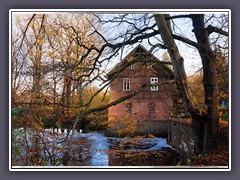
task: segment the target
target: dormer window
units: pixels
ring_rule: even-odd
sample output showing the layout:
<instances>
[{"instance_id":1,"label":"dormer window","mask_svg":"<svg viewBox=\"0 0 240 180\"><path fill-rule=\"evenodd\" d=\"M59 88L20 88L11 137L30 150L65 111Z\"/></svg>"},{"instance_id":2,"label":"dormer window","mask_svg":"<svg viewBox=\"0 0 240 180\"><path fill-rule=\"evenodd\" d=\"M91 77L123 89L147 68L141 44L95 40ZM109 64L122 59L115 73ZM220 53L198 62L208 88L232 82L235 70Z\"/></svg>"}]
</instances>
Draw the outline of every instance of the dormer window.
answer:
<instances>
[{"instance_id":1,"label":"dormer window","mask_svg":"<svg viewBox=\"0 0 240 180\"><path fill-rule=\"evenodd\" d=\"M157 84L158 82L158 77L151 77L150 80L150 84ZM150 89L152 91L158 91L158 86L151 86Z\"/></svg>"},{"instance_id":2,"label":"dormer window","mask_svg":"<svg viewBox=\"0 0 240 180\"><path fill-rule=\"evenodd\" d=\"M129 67L130 70L134 70L135 68L135 64L131 64Z\"/></svg>"},{"instance_id":3,"label":"dormer window","mask_svg":"<svg viewBox=\"0 0 240 180\"><path fill-rule=\"evenodd\" d=\"M123 91L130 91L130 78L123 78Z\"/></svg>"}]
</instances>

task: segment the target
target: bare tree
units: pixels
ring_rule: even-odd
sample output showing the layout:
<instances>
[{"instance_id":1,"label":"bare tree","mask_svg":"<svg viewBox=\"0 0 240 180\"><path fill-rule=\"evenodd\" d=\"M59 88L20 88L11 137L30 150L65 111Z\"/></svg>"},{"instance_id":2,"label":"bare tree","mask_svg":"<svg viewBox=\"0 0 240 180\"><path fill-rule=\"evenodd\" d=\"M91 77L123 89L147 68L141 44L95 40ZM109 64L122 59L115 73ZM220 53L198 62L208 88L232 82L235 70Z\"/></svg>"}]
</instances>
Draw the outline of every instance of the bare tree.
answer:
<instances>
[{"instance_id":1,"label":"bare tree","mask_svg":"<svg viewBox=\"0 0 240 180\"><path fill-rule=\"evenodd\" d=\"M188 109L192 116L193 129L197 138L196 147L197 152L206 152L210 150L212 145L212 140L219 135L219 125L218 96L218 88L216 76L216 56L213 51L210 44L209 38L210 34L214 32L212 29L214 29L218 32L224 35L229 35L224 31L219 29L212 26L205 27L204 20L204 14L193 14L195 15L184 16L191 19L193 23L193 31L196 37L197 42L191 41L189 44L197 48L199 52L202 61L203 69L203 81L205 96L205 104L207 108L206 111L199 109L193 101L193 97L189 89L183 64L183 60L174 41L171 28L165 19L170 19L170 15L156 15L155 17L160 33L165 44L169 45L169 53L173 62L174 71L175 77L178 81L178 87L183 98L184 103L186 108Z\"/></svg>"},{"instance_id":2,"label":"bare tree","mask_svg":"<svg viewBox=\"0 0 240 180\"><path fill-rule=\"evenodd\" d=\"M103 24L113 23L117 26L121 27L121 25L125 27L124 32L123 32L113 40L121 38L124 40L121 44L123 46L146 40L152 46L151 51L152 51L157 47L167 49L171 58L178 89L183 100L185 108L189 111L192 117L192 123L196 138L195 142L196 152L205 152L210 150L213 142L219 136L219 131L218 90L218 86L216 76L216 55L213 50L214 46L217 46L227 50L228 46L228 16L224 13L220 15L211 14L209 15L199 14L174 15L172 16L168 15L132 14L125 14L116 16L110 19L105 18L102 20ZM204 103L201 107L195 102L188 84L187 78L184 66L184 60L175 41L175 40L180 41L197 50L201 59L203 70L203 82L205 99ZM175 34L177 27L174 20L179 19L188 19L192 22L193 34L195 36L187 38L187 34ZM113 44L108 41L107 46L114 48L118 47L118 43ZM155 37L155 42L150 38ZM157 25L158 29L155 29ZM170 19L173 23L171 24ZM158 37L160 34L161 38Z\"/></svg>"},{"instance_id":3,"label":"bare tree","mask_svg":"<svg viewBox=\"0 0 240 180\"><path fill-rule=\"evenodd\" d=\"M138 14L98 14L83 16L84 22L74 13L69 20L67 14L64 19L59 16L52 17L48 19L49 24L44 23L40 23L40 27L36 33L34 46L41 52L41 38L45 38L45 47L48 47L48 60L55 60L52 63L52 73L55 78L60 71L61 77L58 82L54 77L54 98L57 93L62 93L62 101L56 102L54 99L54 105L58 104L61 107L72 109L78 109L77 117L73 125L74 130L79 120L94 112L103 110L108 108L134 96L149 85L143 85L135 92L107 104L96 107L90 106L94 100L101 92L105 95L110 84L117 76L122 71L136 61L132 60L106 79L106 68L113 58L122 57L123 50L137 43L144 43L148 44L150 48L149 52L153 52L158 49L167 49L171 59L174 71L175 81L184 103L185 108L190 112L193 120L193 127L196 137L196 152L208 151L211 147L213 138L217 137L219 133L218 102L218 94L216 76L216 57L212 49L214 45L218 45L227 49L227 40L222 37L227 36L228 24L227 15L220 16L199 14L177 15L172 16L168 15L156 15L147 13L143 14ZM178 40L196 49L199 53L202 63L204 75L203 81L205 96L204 106L199 106L193 99L188 83L184 65L184 60L175 41ZM180 28L175 25L175 20L180 18L186 18L191 21L194 34L193 38L186 38L187 34L174 33ZM86 100L82 101L84 88L97 82L102 85ZM34 15L22 29L22 34L19 39L20 42L27 42L28 36L28 27L35 18ZM71 103L71 99L76 91L78 95L78 104ZM41 22L46 22L45 16L42 15ZM57 92L58 85L62 90ZM37 57L41 57L39 53ZM206 107L206 109L200 107Z\"/></svg>"}]
</instances>

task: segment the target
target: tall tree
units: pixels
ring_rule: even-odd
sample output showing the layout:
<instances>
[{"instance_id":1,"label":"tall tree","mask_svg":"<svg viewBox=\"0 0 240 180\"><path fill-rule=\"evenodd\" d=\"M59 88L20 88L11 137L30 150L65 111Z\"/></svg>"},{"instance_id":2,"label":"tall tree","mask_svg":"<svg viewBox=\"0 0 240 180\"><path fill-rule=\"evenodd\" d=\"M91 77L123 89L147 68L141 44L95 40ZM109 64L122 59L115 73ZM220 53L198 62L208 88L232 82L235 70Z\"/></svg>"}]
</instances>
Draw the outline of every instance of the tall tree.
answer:
<instances>
[{"instance_id":1,"label":"tall tree","mask_svg":"<svg viewBox=\"0 0 240 180\"><path fill-rule=\"evenodd\" d=\"M44 28L45 15L38 14L40 15L34 15L28 25L29 35L24 38L24 41L27 49L27 55L31 62L31 72L33 81L32 84L32 94L31 101L36 102L36 101L40 101L41 92L41 88L42 84L41 85L42 77L42 67L43 47L45 37ZM24 31L24 25L22 25L19 21L19 26L22 31Z\"/></svg>"},{"instance_id":2,"label":"tall tree","mask_svg":"<svg viewBox=\"0 0 240 180\"><path fill-rule=\"evenodd\" d=\"M124 69L131 64L129 63L109 78L105 78L107 65L120 54L124 47L130 47L136 43L148 43L151 47L149 51L151 52L156 48L167 49L172 62L176 83L184 103L186 109L191 113L193 120L193 127L196 137L196 150L199 152L210 150L213 138L217 137L219 132L218 103L218 92L216 76L216 55L211 47L218 41L224 42L227 39L221 39L222 36L228 36L227 30L228 22L226 15L220 16L213 15L208 18L202 14L174 15L175 16L165 15L155 15L147 13L145 14L119 14L109 15L95 14L92 22L87 16L87 21L79 23L82 26L75 26L75 23L80 22L79 18L72 19L72 23L64 23L68 19L56 21L52 20L48 27L51 31L44 28L48 39L49 46L55 53L54 57L60 68L57 70L62 72L62 81L58 84L62 89L63 96L70 98L72 93L77 89L79 96L79 103L76 107L82 107L77 117L81 118L91 113L105 109L132 97L141 91L145 87L141 87L135 92L103 106L95 107L90 106L99 93L106 90L113 79ZM203 68L204 104L207 106L206 110L200 108L194 100L188 83L184 65L184 61L176 41L177 40L189 45L197 50L201 59ZM180 35L174 32L176 31L175 23L170 22L180 18L186 18L192 22L194 37L192 40L187 38L187 34ZM86 102L81 102L82 94L85 84L91 84L96 81L100 81L101 87L96 90ZM23 41L28 38L28 34L23 27L22 34ZM222 21L223 29L213 26ZM69 103L62 103L61 106L71 106L70 101L65 101ZM89 28L82 30L80 27L87 24ZM100 22L102 30L97 27ZM37 45L40 49L41 40ZM223 43L226 48L228 43ZM96 25L95 19L99 20ZM206 27L206 23L211 25ZM79 119L77 118L75 125Z\"/></svg>"},{"instance_id":3,"label":"tall tree","mask_svg":"<svg viewBox=\"0 0 240 180\"><path fill-rule=\"evenodd\" d=\"M204 14L178 14L170 16L169 14L158 14L154 15L148 14L121 14L109 19L105 18L101 20L103 24L108 24L112 23L118 27L125 27L123 29L117 37L113 38L112 42L109 38L107 45L113 49L140 42L146 41L151 47L150 52L159 47L167 50L171 58L176 82L185 107L191 113L192 119L193 129L196 137L195 142L196 152L205 152L211 150L212 143L219 134L219 122L218 97L218 92L216 72L216 55L213 50L214 45L222 46L224 48L228 49L228 15L225 13L218 15L214 13L210 15ZM188 83L184 65L184 59L175 40L179 41L197 50L202 63L203 73L204 101L204 106L206 110L202 108L195 102ZM188 38L188 34L184 33L183 29L176 27L175 20L180 18L183 19L187 19L191 21L193 30L192 30L194 37ZM123 42L119 43L119 39L123 39ZM175 30L180 29L178 32ZM113 41L117 39L118 41Z\"/></svg>"},{"instance_id":4,"label":"tall tree","mask_svg":"<svg viewBox=\"0 0 240 180\"><path fill-rule=\"evenodd\" d=\"M164 43L169 47L168 51L172 60L173 64L175 79L177 80L178 88L182 96L185 106L192 115L192 119L193 129L196 136L196 149L199 153L200 151L206 152L211 149L213 139L219 135L219 127L218 94L218 89L216 75L216 62L217 64L216 56L210 46L209 37L211 33L210 29L205 27L204 14L194 14L187 16L192 20L193 26L193 31L197 40L197 43L190 43L198 49L202 61L203 69L203 83L205 95L205 103L207 107L206 113L201 111L203 110L197 108L193 100L193 96L190 91L187 82L185 70L183 64L184 59L183 59L178 50L177 46L174 41L171 28L168 22L167 22L170 17L169 15L155 15L155 18L159 31ZM224 35L228 34L222 31L221 30Z\"/></svg>"}]
</instances>

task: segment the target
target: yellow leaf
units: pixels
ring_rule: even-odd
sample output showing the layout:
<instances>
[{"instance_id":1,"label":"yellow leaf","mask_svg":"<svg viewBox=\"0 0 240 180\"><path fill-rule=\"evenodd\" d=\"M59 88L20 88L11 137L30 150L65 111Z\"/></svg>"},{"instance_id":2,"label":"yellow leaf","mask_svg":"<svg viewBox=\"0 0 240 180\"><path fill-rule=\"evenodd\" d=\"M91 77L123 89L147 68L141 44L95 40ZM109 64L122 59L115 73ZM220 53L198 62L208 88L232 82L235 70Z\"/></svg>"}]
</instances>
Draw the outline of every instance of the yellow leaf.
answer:
<instances>
[{"instance_id":1,"label":"yellow leaf","mask_svg":"<svg viewBox=\"0 0 240 180\"><path fill-rule=\"evenodd\" d=\"M44 44L43 43L43 40L37 40L37 44L40 45Z\"/></svg>"}]
</instances>

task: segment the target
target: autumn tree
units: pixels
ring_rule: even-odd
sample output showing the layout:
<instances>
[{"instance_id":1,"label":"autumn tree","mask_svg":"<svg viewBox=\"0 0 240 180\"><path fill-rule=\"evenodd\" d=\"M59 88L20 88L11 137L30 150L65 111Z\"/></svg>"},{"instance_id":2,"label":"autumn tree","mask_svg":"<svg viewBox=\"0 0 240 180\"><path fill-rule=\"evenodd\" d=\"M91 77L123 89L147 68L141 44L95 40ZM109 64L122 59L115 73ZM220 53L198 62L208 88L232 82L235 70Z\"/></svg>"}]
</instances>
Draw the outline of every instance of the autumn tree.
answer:
<instances>
[{"instance_id":1,"label":"autumn tree","mask_svg":"<svg viewBox=\"0 0 240 180\"><path fill-rule=\"evenodd\" d=\"M176 84L186 109L190 112L192 119L193 130L196 137L195 144L196 152L205 152L210 150L212 146L212 142L219 136L219 128L218 91L216 70L217 62L216 55L213 49L215 45L225 49L228 49L228 17L226 13L220 15L216 14L194 14L178 15L158 14L154 15L150 14L121 14L109 19L105 18L100 20L104 24L114 24L119 27L126 27L117 37L123 40L121 46L131 45L137 42L143 42L147 43L151 46L150 51L151 52L158 47L167 50L172 62ZM198 51L201 60L203 71L204 103L205 109L200 106L195 101L192 93L189 87L184 65L184 59L182 56L176 41L181 42ZM188 28L193 30L190 38L181 31L176 33L176 29L180 29L174 22L179 19L187 19L192 22L192 26ZM113 49L119 47L120 43L114 43L109 44Z\"/></svg>"},{"instance_id":2,"label":"autumn tree","mask_svg":"<svg viewBox=\"0 0 240 180\"><path fill-rule=\"evenodd\" d=\"M21 46L25 52L24 53L25 58L31 60L27 62L26 63L26 64L28 68L27 72L25 70L25 73L31 74L32 81L32 85L31 89L32 93L31 101L34 102L40 101L41 95L42 79L43 81L42 72L42 60L44 51L43 48L45 38L44 37L45 33L44 32L44 27L45 15L37 14L39 15L33 15L30 20L28 26L28 30L27 32L25 28L25 25L20 20L18 15L16 18L20 31L24 32L26 31L26 34L24 39L20 42L19 46ZM20 50L20 48L16 53L18 54Z\"/></svg>"},{"instance_id":3,"label":"autumn tree","mask_svg":"<svg viewBox=\"0 0 240 180\"><path fill-rule=\"evenodd\" d=\"M50 124L50 127L61 124L61 120L69 120L72 124L76 120L76 124L68 126L67 129L74 128L79 121L87 117L89 113L85 113L90 109L97 109L96 105L101 106L107 104L106 98L105 86L100 89L91 87L95 80L99 80L103 74L106 68L100 68L103 64L98 61L100 56L98 51L101 42L98 34L94 32L97 25L93 28L94 20L91 14L69 14L49 15L44 14L22 15L14 15L13 33L17 36L12 39L12 71L14 75L12 80L13 86L12 92L14 93L12 104L16 104L16 108L13 110L13 128L21 126L22 128L23 124L14 123L16 121L22 121L31 122L31 124L25 124L24 129L25 140L27 146L25 150L29 155L25 163L29 164L31 153L27 136L34 137L38 137L36 147L39 144L44 147L44 152L48 152L48 157L52 159L52 154L46 145L48 138L44 139L41 134L46 124ZM34 129L35 134L28 134L27 128ZM28 113L18 113L27 106ZM16 94L21 94L22 96L17 98ZM76 119L75 119L77 115L82 115Z\"/></svg>"},{"instance_id":4,"label":"autumn tree","mask_svg":"<svg viewBox=\"0 0 240 180\"><path fill-rule=\"evenodd\" d=\"M15 74L13 84L18 81L23 83L20 84L21 88L14 89L14 94L22 94L18 98L14 98L12 104L16 104L16 109L13 108L12 126L13 131L19 127L24 126L24 142L26 154L25 165L35 164L35 162L31 162L32 156L36 156L32 152L32 148L29 144L42 148L45 151L42 163L46 163L45 159L50 159L52 164L54 153L50 152L47 145L49 142L48 138L40 135L44 132L44 128L54 127L61 128L63 122L69 123L65 126L69 131L78 128L79 123L87 118L91 119L94 114L100 115L99 111L106 113L107 108L134 96L137 92L110 103L106 99L110 82L105 76L107 66L111 58L117 55L121 48L113 49L108 46L99 32L99 28L98 23L94 21L95 17L90 14L76 14L56 15L47 14L18 15L18 19L14 20L13 31L16 35L12 42L12 62L14 66L13 73ZM65 139L57 143L63 143L69 138L69 132ZM28 123L13 123L20 120ZM37 154L38 158L36 161L41 160L40 154ZM27 109L26 114L19 111ZM17 136L23 132L17 131ZM98 86L98 88L92 88L93 85ZM68 145L69 152L72 145ZM21 66L15 69L15 65ZM31 139L36 143L30 143ZM16 138L13 142L18 142ZM71 140L74 134L72 132ZM33 133L29 134L32 129ZM20 76L17 72L21 72Z\"/></svg>"},{"instance_id":5,"label":"autumn tree","mask_svg":"<svg viewBox=\"0 0 240 180\"><path fill-rule=\"evenodd\" d=\"M122 57L124 49L127 50L137 43L143 43L148 44L149 49L149 53L153 52L158 49L165 49L169 54L173 68L175 79L175 83L183 101L185 107L190 113L192 117L192 123L196 138L195 142L196 152L205 152L211 149L212 141L219 135L218 94L216 71L216 55L213 49L214 44L222 48L228 49L228 16L226 13L220 14L204 14L168 15L147 13L143 14L139 13L133 14L124 13L120 14L110 14L96 13L91 16L92 20L88 17L84 17L86 21L82 22L77 27L75 24L80 21L78 18L72 19L72 23L64 23L69 22L67 16L63 19L55 20L50 21L52 25L48 25L49 31L46 27L40 26L45 24L45 16L41 15L41 20L38 21L40 27L37 34L41 34L33 43L40 51L42 42L47 42L47 47L51 48L48 59L58 62L58 67L62 78L58 84L62 89L62 102L58 102L59 106L71 108L79 108L76 120L73 125L74 130L79 120L95 112L104 110L111 106L118 104L134 96L148 85L144 85L134 92L126 96L109 103L95 107L90 106L95 98L102 92L103 97L106 93L110 84L119 73L136 61L132 61L127 63L110 77L106 78L106 69L108 64L112 62L112 59ZM206 109L202 109L195 101L192 93L189 87L184 65L184 59L181 54L183 53L177 42L182 42L199 53L198 56L201 60L203 71L204 103ZM95 83L101 84L86 102L81 102L82 88ZM180 19L186 19L192 24L187 28L192 30L191 34L185 34L176 30L181 28L176 26L175 22ZM22 30L19 41L26 42L30 25L35 17L35 15L27 22ZM71 105L69 97L74 94L76 89L79 97L78 105ZM43 38L43 28L45 33L44 37L49 41L41 41L41 37ZM86 25L87 29L79 28ZM40 57L36 53L34 57Z\"/></svg>"}]
</instances>

